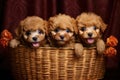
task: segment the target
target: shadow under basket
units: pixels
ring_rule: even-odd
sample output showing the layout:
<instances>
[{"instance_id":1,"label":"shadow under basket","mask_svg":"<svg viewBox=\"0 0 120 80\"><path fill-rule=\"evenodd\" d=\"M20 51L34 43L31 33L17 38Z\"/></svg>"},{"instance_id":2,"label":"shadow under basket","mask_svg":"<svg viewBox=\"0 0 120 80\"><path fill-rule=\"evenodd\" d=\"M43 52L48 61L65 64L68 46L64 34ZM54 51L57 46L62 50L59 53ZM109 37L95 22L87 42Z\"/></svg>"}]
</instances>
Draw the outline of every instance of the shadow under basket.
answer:
<instances>
[{"instance_id":1,"label":"shadow under basket","mask_svg":"<svg viewBox=\"0 0 120 80\"><path fill-rule=\"evenodd\" d=\"M76 58L74 54L74 49L72 48L60 48L46 47L42 47L38 49L32 49L22 46L20 46L12 50L11 54L12 66L12 71L16 80L96 80L101 79L104 77L105 67L104 60L104 56L102 55L97 55L95 48L87 49L85 47L84 51L83 56L79 57L81 58Z\"/></svg>"}]
</instances>

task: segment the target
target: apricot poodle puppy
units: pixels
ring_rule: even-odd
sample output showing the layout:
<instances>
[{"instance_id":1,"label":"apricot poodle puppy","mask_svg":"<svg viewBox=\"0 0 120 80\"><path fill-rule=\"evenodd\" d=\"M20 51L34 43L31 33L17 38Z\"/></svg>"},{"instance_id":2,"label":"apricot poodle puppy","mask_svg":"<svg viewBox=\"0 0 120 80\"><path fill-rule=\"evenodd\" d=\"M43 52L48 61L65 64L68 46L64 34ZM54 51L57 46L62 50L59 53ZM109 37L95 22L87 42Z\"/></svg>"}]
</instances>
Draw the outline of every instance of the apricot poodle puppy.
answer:
<instances>
[{"instance_id":1,"label":"apricot poodle puppy","mask_svg":"<svg viewBox=\"0 0 120 80\"><path fill-rule=\"evenodd\" d=\"M88 13L82 13L81 15L77 16L76 21L78 29L78 36L80 40L80 43L82 44L76 44L75 47L76 55L80 56L81 54L82 56L83 51L83 47L91 48L92 47L96 47L98 54L102 54L104 52L105 48L105 44L103 40L102 39L102 35L105 30L107 26L103 21L102 18L94 13L90 13L90 12Z\"/></svg>"},{"instance_id":2,"label":"apricot poodle puppy","mask_svg":"<svg viewBox=\"0 0 120 80\"><path fill-rule=\"evenodd\" d=\"M41 46L45 46L44 45L46 41L46 37L45 39L47 32L47 22L41 18L37 16L30 16L21 21L19 25L16 30L16 35L17 37L15 39L11 40L10 45L13 49L14 48L18 46L20 44L28 46L33 48L37 48Z\"/></svg>"},{"instance_id":3,"label":"apricot poodle puppy","mask_svg":"<svg viewBox=\"0 0 120 80\"><path fill-rule=\"evenodd\" d=\"M58 15L51 17L50 18L48 21L49 27L48 31L49 29L49 38L50 44L51 46L60 47L69 47L73 46L75 35L75 33L77 29L75 21L76 20L68 15L62 14L58 14Z\"/></svg>"}]
</instances>

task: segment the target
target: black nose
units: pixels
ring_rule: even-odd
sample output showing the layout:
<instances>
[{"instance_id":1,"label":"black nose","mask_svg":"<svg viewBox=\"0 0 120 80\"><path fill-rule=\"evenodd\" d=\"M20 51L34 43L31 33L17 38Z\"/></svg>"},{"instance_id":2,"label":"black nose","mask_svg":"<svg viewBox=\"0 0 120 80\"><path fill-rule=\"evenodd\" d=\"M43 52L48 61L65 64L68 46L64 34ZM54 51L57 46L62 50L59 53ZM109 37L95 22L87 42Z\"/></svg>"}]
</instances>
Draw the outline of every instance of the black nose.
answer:
<instances>
[{"instance_id":1,"label":"black nose","mask_svg":"<svg viewBox=\"0 0 120 80\"><path fill-rule=\"evenodd\" d=\"M37 37L35 37L31 38L35 41L37 40Z\"/></svg>"},{"instance_id":2,"label":"black nose","mask_svg":"<svg viewBox=\"0 0 120 80\"><path fill-rule=\"evenodd\" d=\"M60 36L61 39L64 39L64 36Z\"/></svg>"},{"instance_id":3,"label":"black nose","mask_svg":"<svg viewBox=\"0 0 120 80\"><path fill-rule=\"evenodd\" d=\"M92 33L88 33L88 36L91 37L92 37Z\"/></svg>"}]
</instances>

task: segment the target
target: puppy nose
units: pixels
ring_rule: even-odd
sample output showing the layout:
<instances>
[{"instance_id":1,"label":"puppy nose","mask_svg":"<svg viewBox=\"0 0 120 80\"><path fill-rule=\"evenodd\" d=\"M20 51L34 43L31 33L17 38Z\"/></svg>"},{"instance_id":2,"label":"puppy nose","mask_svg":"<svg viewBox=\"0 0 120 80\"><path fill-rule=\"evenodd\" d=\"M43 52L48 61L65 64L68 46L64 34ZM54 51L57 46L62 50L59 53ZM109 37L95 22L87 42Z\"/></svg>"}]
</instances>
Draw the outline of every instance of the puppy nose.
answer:
<instances>
[{"instance_id":1,"label":"puppy nose","mask_svg":"<svg viewBox=\"0 0 120 80\"><path fill-rule=\"evenodd\" d=\"M92 33L88 33L88 36L91 37L92 37Z\"/></svg>"},{"instance_id":2,"label":"puppy nose","mask_svg":"<svg viewBox=\"0 0 120 80\"><path fill-rule=\"evenodd\" d=\"M31 38L35 41L37 40L37 37L35 37Z\"/></svg>"},{"instance_id":3,"label":"puppy nose","mask_svg":"<svg viewBox=\"0 0 120 80\"><path fill-rule=\"evenodd\" d=\"M64 36L60 36L61 39L64 39Z\"/></svg>"}]
</instances>

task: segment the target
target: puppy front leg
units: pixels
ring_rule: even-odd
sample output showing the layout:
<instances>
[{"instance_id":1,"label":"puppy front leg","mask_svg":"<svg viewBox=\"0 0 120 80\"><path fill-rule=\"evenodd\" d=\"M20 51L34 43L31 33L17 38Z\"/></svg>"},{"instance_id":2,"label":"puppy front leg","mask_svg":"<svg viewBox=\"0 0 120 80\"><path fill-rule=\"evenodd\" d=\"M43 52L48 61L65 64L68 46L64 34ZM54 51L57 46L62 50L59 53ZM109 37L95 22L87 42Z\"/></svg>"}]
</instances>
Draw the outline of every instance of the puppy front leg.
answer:
<instances>
[{"instance_id":1,"label":"puppy front leg","mask_svg":"<svg viewBox=\"0 0 120 80\"><path fill-rule=\"evenodd\" d=\"M105 50L105 43L102 39L98 39L96 45L98 53L99 54L103 54L103 53Z\"/></svg>"},{"instance_id":2,"label":"puppy front leg","mask_svg":"<svg viewBox=\"0 0 120 80\"><path fill-rule=\"evenodd\" d=\"M76 43L75 46L75 55L78 57L82 56L83 52L83 45L80 43Z\"/></svg>"},{"instance_id":3,"label":"puppy front leg","mask_svg":"<svg viewBox=\"0 0 120 80\"><path fill-rule=\"evenodd\" d=\"M9 44L11 48L16 48L20 43L21 42L16 39L12 39Z\"/></svg>"}]
</instances>

